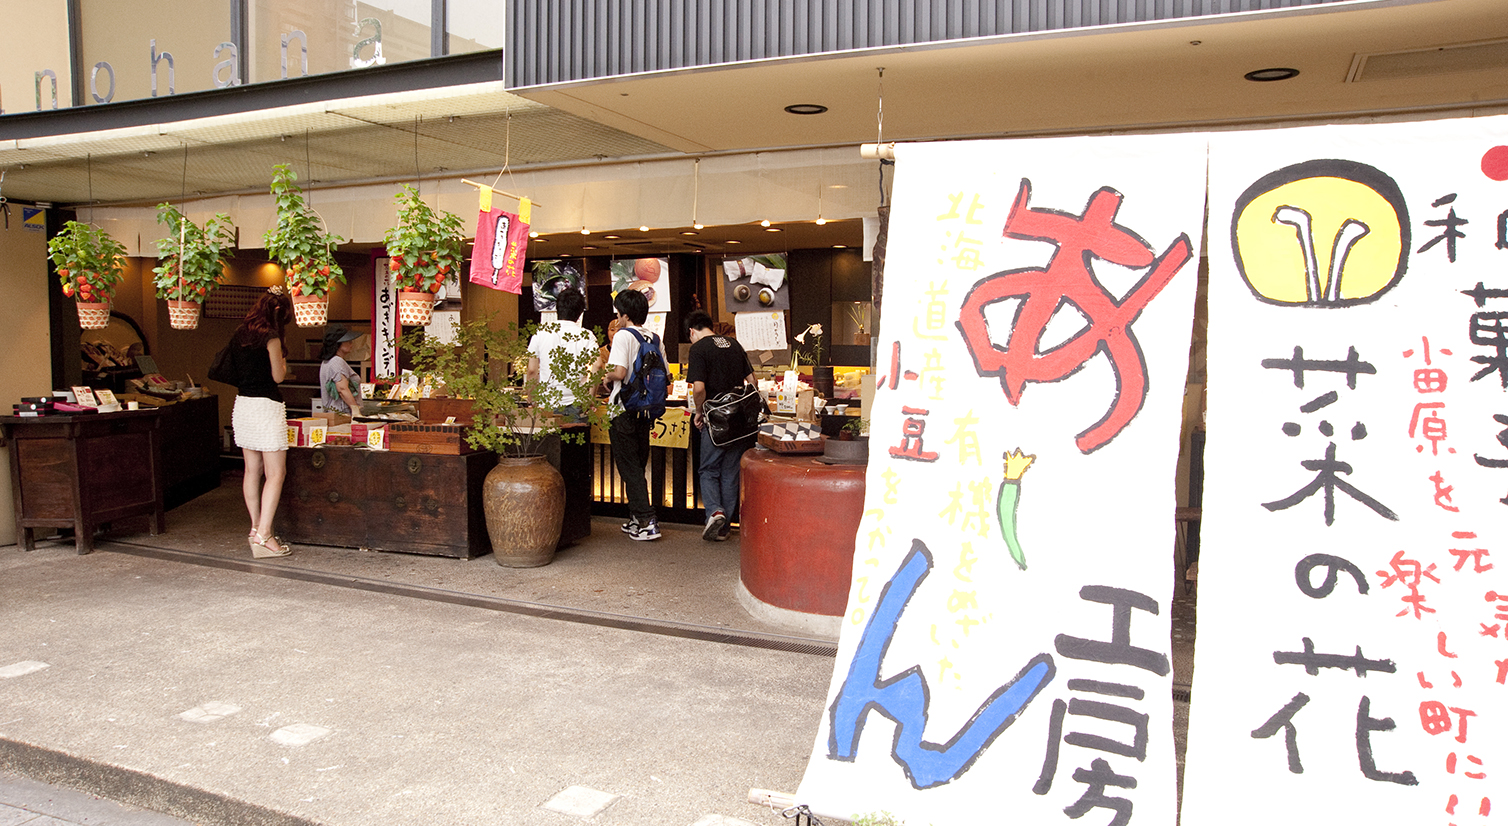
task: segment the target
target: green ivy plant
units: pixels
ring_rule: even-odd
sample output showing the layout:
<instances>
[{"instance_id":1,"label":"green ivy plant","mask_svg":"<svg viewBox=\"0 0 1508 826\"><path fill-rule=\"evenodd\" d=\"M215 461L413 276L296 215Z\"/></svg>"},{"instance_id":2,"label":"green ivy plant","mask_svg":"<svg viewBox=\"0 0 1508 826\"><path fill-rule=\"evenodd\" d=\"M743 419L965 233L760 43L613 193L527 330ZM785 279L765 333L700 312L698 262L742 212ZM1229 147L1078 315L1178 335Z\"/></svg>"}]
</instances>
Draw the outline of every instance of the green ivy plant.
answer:
<instances>
[{"instance_id":1,"label":"green ivy plant","mask_svg":"<svg viewBox=\"0 0 1508 826\"><path fill-rule=\"evenodd\" d=\"M63 295L88 303L109 302L125 273L126 248L101 228L76 221L67 221L59 233L48 241L48 251L62 286Z\"/></svg>"},{"instance_id":2,"label":"green ivy plant","mask_svg":"<svg viewBox=\"0 0 1508 826\"><path fill-rule=\"evenodd\" d=\"M521 328L514 322L494 329L494 316L455 324L451 344L417 329L404 335L397 346L411 355L415 373L440 380L448 396L473 400L473 417L465 438L472 447L512 457L537 454L544 439L557 434L564 441L579 443L587 439L587 428L562 429L562 419L537 413L572 406L581 411L591 426L607 427L607 410L597 405L594 391L606 369L596 367L597 349L573 356L562 347L550 352L550 369L568 389L565 393L553 392L538 382L524 382L529 353L527 344L539 328L531 323Z\"/></svg>"},{"instance_id":3,"label":"green ivy plant","mask_svg":"<svg viewBox=\"0 0 1508 826\"><path fill-rule=\"evenodd\" d=\"M390 258L389 265L399 289L414 292L436 293L450 273L460 271L465 261L466 251L464 227L460 218L452 213L436 210L423 201L414 187L406 186L394 197L399 201L398 224L388 229L385 235L386 248Z\"/></svg>"},{"instance_id":4,"label":"green ivy plant","mask_svg":"<svg viewBox=\"0 0 1508 826\"><path fill-rule=\"evenodd\" d=\"M154 268L157 298L203 303L209 291L215 287L223 273L223 260L226 250L234 246L235 240L232 221L226 213L219 213L208 219L202 227L190 220L171 204L163 203L158 206L158 222L168 227L169 235L158 240L159 265Z\"/></svg>"},{"instance_id":5,"label":"green ivy plant","mask_svg":"<svg viewBox=\"0 0 1508 826\"><path fill-rule=\"evenodd\" d=\"M284 268L292 296L327 296L332 282L346 283L346 278L334 257L334 248L345 240L337 235L325 232L320 218L306 202L302 191L296 184L297 176L288 164L279 164L274 167L271 189L277 212L277 224L264 234L264 244L270 258Z\"/></svg>"}]
</instances>

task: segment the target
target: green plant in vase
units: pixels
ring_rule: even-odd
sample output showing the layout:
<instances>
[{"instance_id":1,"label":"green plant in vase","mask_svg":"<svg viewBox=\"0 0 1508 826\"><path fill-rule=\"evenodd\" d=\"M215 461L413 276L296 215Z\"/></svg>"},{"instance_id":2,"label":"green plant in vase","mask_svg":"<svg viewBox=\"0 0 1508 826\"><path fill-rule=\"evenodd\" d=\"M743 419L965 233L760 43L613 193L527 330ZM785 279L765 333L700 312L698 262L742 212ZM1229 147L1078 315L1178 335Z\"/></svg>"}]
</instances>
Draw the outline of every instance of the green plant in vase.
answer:
<instances>
[{"instance_id":1,"label":"green plant in vase","mask_svg":"<svg viewBox=\"0 0 1508 826\"><path fill-rule=\"evenodd\" d=\"M536 382L525 382L532 325L520 329L516 322L494 330L492 318L455 324L450 343L415 329L401 338L398 346L411 354L414 372L441 380L448 395L472 400L472 418L465 435L470 446L499 453L498 464L487 473L482 490L483 511L496 563L506 567L533 567L550 563L561 535L565 510L565 483L558 468L543 454L551 447L547 441L557 435L562 442L583 443L590 435L589 425L606 426L606 411L597 406L593 392L606 370L595 367L595 350L572 356L560 347L549 353L552 370L568 390L559 396L546 396ZM546 411L570 405L585 413L587 421L577 426Z\"/></svg>"},{"instance_id":2,"label":"green plant in vase","mask_svg":"<svg viewBox=\"0 0 1508 826\"><path fill-rule=\"evenodd\" d=\"M196 329L202 304L223 273L223 260L227 250L235 245L233 225L228 215L219 212L201 226L188 219L179 209L168 203L158 205L158 222L168 227L169 235L158 240L159 265L153 269L157 298L167 301L170 326L175 329Z\"/></svg>"},{"instance_id":3,"label":"green plant in vase","mask_svg":"<svg viewBox=\"0 0 1508 826\"><path fill-rule=\"evenodd\" d=\"M87 329L103 329L109 321L111 299L125 273L126 248L102 229L91 224L67 221L60 232L48 241L48 251L66 297L76 298L81 326Z\"/></svg>"},{"instance_id":4,"label":"green plant in vase","mask_svg":"<svg viewBox=\"0 0 1508 826\"><path fill-rule=\"evenodd\" d=\"M406 186L395 196L399 203L398 223L384 234L390 267L399 290L399 322L406 326L423 326L430 322L434 294L439 291L447 277L462 270L466 254L464 225L459 217L451 213L434 209L422 200L414 187Z\"/></svg>"},{"instance_id":5,"label":"green plant in vase","mask_svg":"<svg viewBox=\"0 0 1508 826\"><path fill-rule=\"evenodd\" d=\"M495 329L493 316L455 324L451 343L417 330L404 334L398 347L411 355L413 372L439 380L448 396L473 400L473 419L465 436L472 447L515 457L537 453L542 442L556 434L566 441L581 441L588 435L582 428L565 429L569 423L548 411L570 407L581 410L591 424L607 426L606 411L598 408L594 392L606 369L596 367L596 349L574 355L560 347L549 353L551 372L567 390L553 391L536 382L526 382L524 376L529 357L528 343L538 328L532 323L521 328L514 322Z\"/></svg>"},{"instance_id":6,"label":"green plant in vase","mask_svg":"<svg viewBox=\"0 0 1508 826\"><path fill-rule=\"evenodd\" d=\"M288 164L275 165L271 187L277 215L276 225L264 234L264 244L270 259L283 267L295 308L296 323L301 327L323 327L327 318L328 294L332 283L346 283L346 278L334 255L336 246L346 239L325 231L320 217L308 204L301 189L296 184L297 176Z\"/></svg>"}]
</instances>

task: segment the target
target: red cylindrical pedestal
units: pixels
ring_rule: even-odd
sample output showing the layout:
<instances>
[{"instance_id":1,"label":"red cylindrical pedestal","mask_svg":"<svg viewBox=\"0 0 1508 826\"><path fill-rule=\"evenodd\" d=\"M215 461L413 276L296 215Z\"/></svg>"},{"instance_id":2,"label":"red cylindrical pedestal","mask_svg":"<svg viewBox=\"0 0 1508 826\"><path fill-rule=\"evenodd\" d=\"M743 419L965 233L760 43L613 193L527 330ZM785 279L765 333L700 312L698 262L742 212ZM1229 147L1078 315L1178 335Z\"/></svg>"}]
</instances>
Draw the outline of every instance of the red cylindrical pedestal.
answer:
<instances>
[{"instance_id":1,"label":"red cylindrical pedestal","mask_svg":"<svg viewBox=\"0 0 1508 826\"><path fill-rule=\"evenodd\" d=\"M839 617L844 614L851 581L855 539L863 510L866 465L826 465L810 455L783 455L764 449L746 451L741 463L742 502L740 508L741 580L750 594L763 603L795 612Z\"/></svg>"}]
</instances>

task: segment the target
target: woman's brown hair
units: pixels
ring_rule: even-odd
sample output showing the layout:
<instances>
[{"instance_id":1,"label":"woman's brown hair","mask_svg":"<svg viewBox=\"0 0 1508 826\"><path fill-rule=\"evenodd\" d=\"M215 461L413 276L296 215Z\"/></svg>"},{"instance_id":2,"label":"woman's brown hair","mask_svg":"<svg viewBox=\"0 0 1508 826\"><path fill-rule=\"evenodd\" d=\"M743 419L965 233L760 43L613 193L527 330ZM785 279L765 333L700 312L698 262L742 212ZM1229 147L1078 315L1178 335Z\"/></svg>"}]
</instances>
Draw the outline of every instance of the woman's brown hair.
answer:
<instances>
[{"instance_id":1,"label":"woman's brown hair","mask_svg":"<svg viewBox=\"0 0 1508 826\"><path fill-rule=\"evenodd\" d=\"M235 333L233 341L240 346L253 346L264 345L272 338L281 339L284 357L288 354L285 332L286 326L293 315L291 298L279 287L274 287L261 295L246 315Z\"/></svg>"}]
</instances>

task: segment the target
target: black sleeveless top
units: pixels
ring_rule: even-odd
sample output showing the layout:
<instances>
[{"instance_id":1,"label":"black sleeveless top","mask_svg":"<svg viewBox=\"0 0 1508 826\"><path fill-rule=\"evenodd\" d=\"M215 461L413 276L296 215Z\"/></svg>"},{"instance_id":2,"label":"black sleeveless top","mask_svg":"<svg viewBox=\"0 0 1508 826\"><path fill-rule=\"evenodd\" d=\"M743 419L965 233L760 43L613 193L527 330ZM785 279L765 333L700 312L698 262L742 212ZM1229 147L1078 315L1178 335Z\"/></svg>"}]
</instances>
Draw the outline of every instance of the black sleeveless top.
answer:
<instances>
[{"instance_id":1,"label":"black sleeveless top","mask_svg":"<svg viewBox=\"0 0 1508 826\"><path fill-rule=\"evenodd\" d=\"M265 398L277 401L283 400L277 384L273 378L270 357L266 343L257 345L232 347L231 356L240 381L237 395L249 397Z\"/></svg>"}]
</instances>

